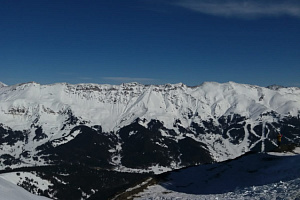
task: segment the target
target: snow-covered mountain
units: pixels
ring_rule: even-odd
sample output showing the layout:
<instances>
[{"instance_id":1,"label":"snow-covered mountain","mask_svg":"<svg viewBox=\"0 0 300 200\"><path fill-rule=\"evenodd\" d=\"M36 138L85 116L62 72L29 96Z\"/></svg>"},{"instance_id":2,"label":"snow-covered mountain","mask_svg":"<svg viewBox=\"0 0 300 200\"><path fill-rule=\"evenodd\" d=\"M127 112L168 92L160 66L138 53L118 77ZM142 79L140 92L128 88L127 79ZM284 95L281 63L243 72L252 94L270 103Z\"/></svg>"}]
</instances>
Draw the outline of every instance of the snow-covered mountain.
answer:
<instances>
[{"instance_id":1,"label":"snow-covered mountain","mask_svg":"<svg viewBox=\"0 0 300 200\"><path fill-rule=\"evenodd\" d=\"M113 85L80 84L76 85L72 85L64 83L51 85L42 85L33 82L18 85L2 87L0 92L1 102L1 122L10 127L17 130L25 129L34 122L44 126L46 132L51 132L52 125L57 126L63 124L65 119L58 117L71 112L74 116L79 117L78 121L91 125L97 125L101 124L103 131L107 132L117 130L122 127L131 123L138 118L142 118L147 120L156 119L164 122L167 128L172 128L175 120L179 119L184 127L188 127L193 122L199 122L199 120L206 120L223 116L227 116L233 113L256 120L263 113L274 111L281 115L290 115L297 116L299 110L300 88L280 88L276 87L276 91L256 86L238 84L231 82L223 84L209 82L196 87L188 87L182 84L150 86L141 85L136 83L123 84L119 86ZM20 120L21 124L15 121Z\"/></svg>"},{"instance_id":2,"label":"snow-covered mountain","mask_svg":"<svg viewBox=\"0 0 300 200\"><path fill-rule=\"evenodd\" d=\"M3 83L0 87L0 168L2 172L20 173L27 176L49 180L49 188L44 190L37 186L38 190L30 189L34 193L48 196L54 199L63 199L61 195L74 195L74 199L84 199L103 196L103 192L109 191L104 187L115 188L106 193L107 197L111 196L122 188L128 187L136 181L137 177L144 177L149 175L133 173L153 173L158 174L183 167L208 163L219 162L235 158L249 151L263 152L275 149L278 131L283 134L282 144L300 143L300 89L295 87L286 88L282 87L271 87L267 88L230 82L221 84L212 82L208 82L195 87L189 87L183 84L149 85L143 85L136 83L130 83L119 85L81 84L74 85L65 83L59 83L51 85L41 85L34 82L8 86ZM89 177L97 177L104 182L111 181L107 186L101 186L95 182L87 184L83 180L75 181L78 177L73 175L80 172ZM28 180L17 182L23 186L28 184ZM21 168L12 172L12 168ZM118 172L131 172L126 174ZM58 172L53 175L52 171Z\"/></svg>"},{"instance_id":3,"label":"snow-covered mountain","mask_svg":"<svg viewBox=\"0 0 300 200\"><path fill-rule=\"evenodd\" d=\"M131 171L135 169L160 172L189 165L215 161L221 161L238 156L250 150L264 151L275 146L277 132L281 131L284 135L284 141L297 142L299 138L299 131L300 88L276 88L275 90L261 87L230 82L222 84L212 82L208 82L196 87L189 87L183 84L151 85L143 85L136 83L117 85L80 84L74 85L63 83L48 85L41 85L34 82L9 86L3 85L0 89L0 120L1 148L0 168L25 166L42 165L64 160L71 162L78 159L74 154L78 146L84 149L86 158L80 161L94 160L93 165L109 166L121 171ZM66 156L66 151L73 152L73 157ZM139 165L134 159L139 158ZM191 157L191 153L197 153Z\"/></svg>"}]
</instances>

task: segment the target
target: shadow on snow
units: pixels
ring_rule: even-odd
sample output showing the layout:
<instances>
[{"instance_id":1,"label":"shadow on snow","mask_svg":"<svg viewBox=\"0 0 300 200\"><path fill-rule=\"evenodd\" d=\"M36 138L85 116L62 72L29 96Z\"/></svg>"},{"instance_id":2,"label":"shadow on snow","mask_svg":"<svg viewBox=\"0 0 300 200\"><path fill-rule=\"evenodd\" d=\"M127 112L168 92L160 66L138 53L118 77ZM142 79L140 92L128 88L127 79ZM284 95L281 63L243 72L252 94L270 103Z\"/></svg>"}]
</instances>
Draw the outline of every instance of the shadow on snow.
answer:
<instances>
[{"instance_id":1,"label":"shadow on snow","mask_svg":"<svg viewBox=\"0 0 300 200\"><path fill-rule=\"evenodd\" d=\"M248 187L265 185L275 183L292 180L300 177L300 155L290 156L278 156L261 153L254 154L249 152L247 155L232 160L219 163L203 165L184 169L169 173L164 178L164 180L160 185L169 190L182 193L193 194L220 194L230 192Z\"/></svg>"}]
</instances>

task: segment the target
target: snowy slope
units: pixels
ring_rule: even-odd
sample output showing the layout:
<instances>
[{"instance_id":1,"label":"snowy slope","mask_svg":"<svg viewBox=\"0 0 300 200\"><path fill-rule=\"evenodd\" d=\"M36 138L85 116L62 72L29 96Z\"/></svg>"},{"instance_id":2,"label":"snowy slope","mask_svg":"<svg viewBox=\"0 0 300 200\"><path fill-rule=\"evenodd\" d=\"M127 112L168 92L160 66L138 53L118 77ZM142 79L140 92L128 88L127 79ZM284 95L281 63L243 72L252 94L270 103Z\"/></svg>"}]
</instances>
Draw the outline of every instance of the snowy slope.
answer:
<instances>
[{"instance_id":1,"label":"snowy slope","mask_svg":"<svg viewBox=\"0 0 300 200\"><path fill-rule=\"evenodd\" d=\"M210 165L204 165L185 169L170 173L165 180L159 184L150 186L142 192L135 195L135 200L158 199L156 200L169 199L179 199L183 200L188 199L246 199L288 199L292 200L296 199L300 199L300 149L298 148L292 153L280 153L258 154L248 155L232 161Z\"/></svg>"},{"instance_id":2,"label":"snowy slope","mask_svg":"<svg viewBox=\"0 0 300 200\"><path fill-rule=\"evenodd\" d=\"M37 189L44 191L49 189L49 186L54 185L47 181L42 179L35 174L34 173L24 172L10 172L12 173L0 174L0 178L7 180L16 185L18 185L22 184L23 181L26 181L31 184L31 187L36 189L36 191L33 190L33 192L37 193L38 192Z\"/></svg>"},{"instance_id":3,"label":"snowy slope","mask_svg":"<svg viewBox=\"0 0 300 200\"><path fill-rule=\"evenodd\" d=\"M48 198L35 195L34 195L30 193L24 189L14 184L7 181L2 178L0 178L0 200L46 200L50 198Z\"/></svg>"},{"instance_id":4,"label":"snowy slope","mask_svg":"<svg viewBox=\"0 0 300 200\"><path fill-rule=\"evenodd\" d=\"M51 85L41 85L34 82L0 87L0 127L3 140L0 149L4 155L0 159L0 168L4 168L8 165L12 167L23 166L43 165L48 163L38 153L43 145L50 144L54 147L59 147L68 143L82 133L82 131L71 131L80 125L85 125L89 127L101 126L101 132L114 134L117 138L108 151L112 158L110 162L123 167L120 159L125 155L121 155L126 138L129 142L133 136L137 137L136 130L132 130L125 139L120 137L119 132L139 119L138 124L148 130L152 129L150 125L153 119L162 123L163 127L158 129L159 137L167 139L169 143L178 143L188 139L195 141L202 145L204 149L208 150L214 160L221 161L238 156L259 145L262 151L266 149L265 142L275 145L273 134L282 128L273 124L287 117L298 117L300 108L300 88L282 88L270 89L251 85L239 84L232 82L221 84L212 82L208 82L196 87L189 87L183 84L149 85L143 85L136 83L117 85L80 84L74 85L63 83L59 83ZM169 145L164 143L162 138L154 142L158 148L168 149ZM177 160L173 168L179 168L183 156L175 155ZM293 141L294 136L286 136L286 140ZM156 163L148 169L157 168Z\"/></svg>"}]
</instances>

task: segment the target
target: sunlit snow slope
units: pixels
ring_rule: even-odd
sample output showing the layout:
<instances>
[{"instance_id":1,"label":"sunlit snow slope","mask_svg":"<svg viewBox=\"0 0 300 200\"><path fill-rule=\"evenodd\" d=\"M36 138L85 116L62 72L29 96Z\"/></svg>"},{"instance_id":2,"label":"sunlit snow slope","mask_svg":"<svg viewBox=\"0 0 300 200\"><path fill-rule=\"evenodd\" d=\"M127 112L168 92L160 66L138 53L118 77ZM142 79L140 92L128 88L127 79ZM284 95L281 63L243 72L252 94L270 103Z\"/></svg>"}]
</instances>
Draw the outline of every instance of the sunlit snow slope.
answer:
<instances>
[{"instance_id":1,"label":"sunlit snow slope","mask_svg":"<svg viewBox=\"0 0 300 200\"><path fill-rule=\"evenodd\" d=\"M10 182L5 180L2 178L0 178L0 199L3 200L46 200L50 198L48 198L35 195L34 195L30 193L24 189Z\"/></svg>"}]
</instances>

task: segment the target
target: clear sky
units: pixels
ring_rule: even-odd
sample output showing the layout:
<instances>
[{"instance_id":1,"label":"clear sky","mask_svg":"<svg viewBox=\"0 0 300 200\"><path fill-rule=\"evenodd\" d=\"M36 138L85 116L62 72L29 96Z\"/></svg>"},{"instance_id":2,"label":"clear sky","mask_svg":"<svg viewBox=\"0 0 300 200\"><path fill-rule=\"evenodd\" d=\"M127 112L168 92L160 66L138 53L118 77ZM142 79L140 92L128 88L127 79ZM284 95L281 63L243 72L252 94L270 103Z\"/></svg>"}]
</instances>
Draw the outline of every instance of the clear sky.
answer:
<instances>
[{"instance_id":1,"label":"clear sky","mask_svg":"<svg viewBox=\"0 0 300 200\"><path fill-rule=\"evenodd\" d=\"M265 86L275 84L287 86L300 86L300 0L294 0L68 0L27 0L21 1L1 0L0 9L0 81L9 85L33 81L43 84L60 82L77 83L99 83L120 84L124 82L139 82L145 84L183 83L191 86L198 85L206 81L226 82L230 81Z\"/></svg>"}]
</instances>

